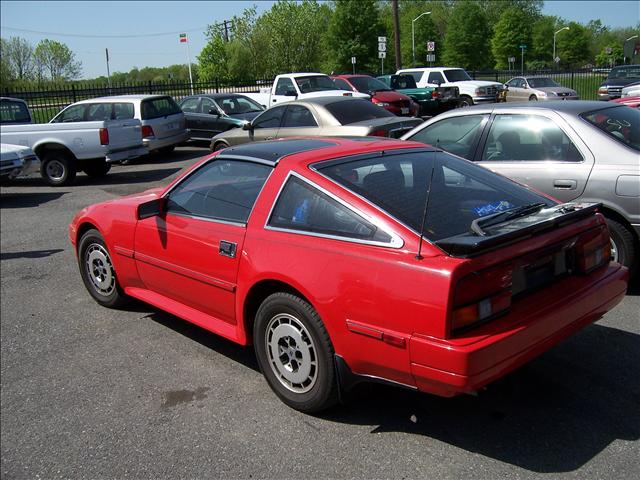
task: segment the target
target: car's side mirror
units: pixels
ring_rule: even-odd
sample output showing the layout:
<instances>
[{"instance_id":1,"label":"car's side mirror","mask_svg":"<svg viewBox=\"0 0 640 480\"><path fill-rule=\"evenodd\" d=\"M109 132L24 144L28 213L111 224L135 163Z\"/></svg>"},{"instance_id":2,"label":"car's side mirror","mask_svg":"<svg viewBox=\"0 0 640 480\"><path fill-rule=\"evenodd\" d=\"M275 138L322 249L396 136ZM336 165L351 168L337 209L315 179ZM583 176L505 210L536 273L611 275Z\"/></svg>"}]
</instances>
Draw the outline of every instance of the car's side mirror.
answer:
<instances>
[{"instance_id":1,"label":"car's side mirror","mask_svg":"<svg viewBox=\"0 0 640 480\"><path fill-rule=\"evenodd\" d=\"M244 130L250 131L254 128L251 122L248 122L244 124L243 123L242 128Z\"/></svg>"},{"instance_id":2,"label":"car's side mirror","mask_svg":"<svg viewBox=\"0 0 640 480\"><path fill-rule=\"evenodd\" d=\"M297 94L295 90L287 90L284 95L288 97L297 97Z\"/></svg>"},{"instance_id":3,"label":"car's side mirror","mask_svg":"<svg viewBox=\"0 0 640 480\"><path fill-rule=\"evenodd\" d=\"M159 216L166 212L166 198L158 198L156 199L139 204L137 208L137 219L140 220L148 218L155 216Z\"/></svg>"}]
</instances>

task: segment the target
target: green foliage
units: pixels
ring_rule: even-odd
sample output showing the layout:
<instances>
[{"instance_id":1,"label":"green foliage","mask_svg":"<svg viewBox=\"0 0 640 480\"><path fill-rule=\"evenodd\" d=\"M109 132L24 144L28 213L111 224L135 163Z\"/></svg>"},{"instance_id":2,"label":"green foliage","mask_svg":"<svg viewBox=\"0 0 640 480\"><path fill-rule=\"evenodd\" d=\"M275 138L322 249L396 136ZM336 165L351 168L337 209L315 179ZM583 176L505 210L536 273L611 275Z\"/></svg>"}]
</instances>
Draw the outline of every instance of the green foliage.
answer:
<instances>
[{"instance_id":1,"label":"green foliage","mask_svg":"<svg viewBox=\"0 0 640 480\"><path fill-rule=\"evenodd\" d=\"M595 56L596 66L601 67L612 67L619 64L622 64L624 60L623 47L618 43L613 43L603 47L601 51ZM607 53L607 49L610 49L610 53Z\"/></svg>"},{"instance_id":2,"label":"green foliage","mask_svg":"<svg viewBox=\"0 0 640 480\"><path fill-rule=\"evenodd\" d=\"M229 75L229 50L226 46L222 31L216 27L210 25L207 30L206 35L208 38L208 42L201 51L197 58L199 63L201 76L202 80L207 82L212 81L217 78L221 80L227 80Z\"/></svg>"},{"instance_id":3,"label":"green foliage","mask_svg":"<svg viewBox=\"0 0 640 480\"><path fill-rule=\"evenodd\" d=\"M352 71L351 57L355 56L357 60L356 71L375 71L378 65L377 48L377 37L385 30L379 20L377 0L363 0L359 1L341 0L334 0L335 8L328 27L327 45L328 49L325 67L328 71L343 72L348 72Z\"/></svg>"},{"instance_id":4,"label":"green foliage","mask_svg":"<svg viewBox=\"0 0 640 480\"><path fill-rule=\"evenodd\" d=\"M541 16L533 25L531 40L531 48L528 49L528 57L535 60L537 68L554 67L553 56L553 41L554 33L562 26L556 17L550 16ZM562 36L567 32L563 31L556 36L557 41L562 41Z\"/></svg>"},{"instance_id":5,"label":"green foliage","mask_svg":"<svg viewBox=\"0 0 640 480\"><path fill-rule=\"evenodd\" d=\"M489 27L492 31L506 8L515 8L521 11L533 24L541 14L542 7L544 2L541 0L512 0L508 1L502 0L480 0L479 3L485 13Z\"/></svg>"},{"instance_id":6,"label":"green foliage","mask_svg":"<svg viewBox=\"0 0 640 480\"><path fill-rule=\"evenodd\" d=\"M557 54L560 58L560 65L571 68L578 68L589 62L591 58L589 47L589 41L588 30L581 25L575 22L568 23L569 30L558 35L556 43L556 50ZM558 40L562 34L562 41Z\"/></svg>"},{"instance_id":7,"label":"green foliage","mask_svg":"<svg viewBox=\"0 0 640 480\"><path fill-rule=\"evenodd\" d=\"M34 56L36 60L37 70L37 76L38 80L47 79L54 81L71 80L80 76L81 72L81 63L75 59L75 54L63 43L47 39L43 39L35 46Z\"/></svg>"},{"instance_id":8,"label":"green foliage","mask_svg":"<svg viewBox=\"0 0 640 480\"><path fill-rule=\"evenodd\" d=\"M477 3L469 1L458 1L453 8L444 41L445 52L443 60L446 65L471 69L482 69L490 65L492 60L489 48L490 33L485 14L482 9Z\"/></svg>"},{"instance_id":9,"label":"green foliage","mask_svg":"<svg viewBox=\"0 0 640 480\"><path fill-rule=\"evenodd\" d=\"M495 67L499 69L505 69L508 65L508 57L514 56L520 60L522 54L520 45L528 46L524 53L525 57L528 58L528 49L532 48L531 41L531 34L532 28L531 19L524 11L517 7L510 7L503 11L499 19L494 28L494 33L491 43L491 48L495 61Z\"/></svg>"},{"instance_id":10,"label":"green foliage","mask_svg":"<svg viewBox=\"0 0 640 480\"><path fill-rule=\"evenodd\" d=\"M413 66L412 24L413 24L415 33L415 51L416 65L423 65L426 61L427 49L426 44L429 40L435 42L436 46L436 60L444 50L443 37L438 29L434 20L436 13L440 13L442 9L437 12L433 10L435 2L419 1L410 2L406 1L400 4L400 25L404 27L403 35L401 35L401 49L402 65L409 66ZM393 50L393 37L389 37L388 48ZM425 12L432 12L428 15L423 16L414 22L412 21Z\"/></svg>"}]
</instances>

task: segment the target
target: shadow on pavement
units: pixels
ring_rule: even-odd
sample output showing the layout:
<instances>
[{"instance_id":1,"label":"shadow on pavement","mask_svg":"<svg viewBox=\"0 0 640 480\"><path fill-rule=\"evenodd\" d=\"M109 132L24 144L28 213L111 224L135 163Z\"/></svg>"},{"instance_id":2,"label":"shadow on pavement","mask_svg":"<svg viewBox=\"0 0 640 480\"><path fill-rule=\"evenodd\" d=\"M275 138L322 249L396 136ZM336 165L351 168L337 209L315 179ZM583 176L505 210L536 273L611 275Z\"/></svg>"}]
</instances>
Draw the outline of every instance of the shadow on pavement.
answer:
<instances>
[{"instance_id":1,"label":"shadow on pavement","mask_svg":"<svg viewBox=\"0 0 640 480\"><path fill-rule=\"evenodd\" d=\"M151 182L163 180L181 170L179 167L173 168L167 168L151 170L144 170L126 171L122 170L118 171L117 167L109 171L109 174L101 178L94 178L84 175L78 175L75 180L74 185L81 186L98 186L122 184L131 184Z\"/></svg>"},{"instance_id":2,"label":"shadow on pavement","mask_svg":"<svg viewBox=\"0 0 640 480\"><path fill-rule=\"evenodd\" d=\"M58 199L69 192L67 191L59 191L55 192L44 192L22 193L2 193L0 196L0 208L27 208L36 207L42 204Z\"/></svg>"},{"instance_id":3,"label":"shadow on pavement","mask_svg":"<svg viewBox=\"0 0 640 480\"><path fill-rule=\"evenodd\" d=\"M7 260L21 258L36 259L45 258L60 252L65 251L62 249L48 249L44 250L40 250L19 252L0 252L0 260Z\"/></svg>"}]
</instances>

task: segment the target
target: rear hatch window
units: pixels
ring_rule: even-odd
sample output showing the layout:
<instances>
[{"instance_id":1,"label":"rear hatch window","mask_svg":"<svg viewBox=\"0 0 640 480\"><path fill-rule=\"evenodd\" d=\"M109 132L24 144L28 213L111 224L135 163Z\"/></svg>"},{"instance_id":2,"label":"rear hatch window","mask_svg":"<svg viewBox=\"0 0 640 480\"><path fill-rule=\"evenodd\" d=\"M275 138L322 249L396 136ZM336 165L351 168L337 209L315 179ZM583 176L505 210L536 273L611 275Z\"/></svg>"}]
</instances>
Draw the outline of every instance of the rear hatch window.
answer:
<instances>
[{"instance_id":1,"label":"rear hatch window","mask_svg":"<svg viewBox=\"0 0 640 480\"><path fill-rule=\"evenodd\" d=\"M161 97L145 100L141 104L141 112L142 120L154 119L171 115L177 114L182 112L179 106L172 98L167 96L168 97Z\"/></svg>"},{"instance_id":2,"label":"rear hatch window","mask_svg":"<svg viewBox=\"0 0 640 480\"><path fill-rule=\"evenodd\" d=\"M378 106L367 100L361 99L350 99L327 104L326 108L342 125L346 125L362 121L379 118L392 117L396 116L385 109Z\"/></svg>"}]
</instances>

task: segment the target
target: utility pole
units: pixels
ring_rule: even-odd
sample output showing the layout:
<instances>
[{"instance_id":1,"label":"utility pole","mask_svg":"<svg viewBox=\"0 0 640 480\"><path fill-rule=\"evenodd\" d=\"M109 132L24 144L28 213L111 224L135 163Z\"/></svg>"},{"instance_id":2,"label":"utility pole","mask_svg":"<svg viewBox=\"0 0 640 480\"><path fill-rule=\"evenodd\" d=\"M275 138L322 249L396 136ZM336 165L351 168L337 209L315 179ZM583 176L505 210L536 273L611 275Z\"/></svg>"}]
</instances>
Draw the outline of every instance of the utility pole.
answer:
<instances>
[{"instance_id":1,"label":"utility pole","mask_svg":"<svg viewBox=\"0 0 640 480\"><path fill-rule=\"evenodd\" d=\"M224 29L224 36L225 42L229 42L229 30L228 23L231 23L226 20L223 21Z\"/></svg>"},{"instance_id":2,"label":"utility pole","mask_svg":"<svg viewBox=\"0 0 640 480\"><path fill-rule=\"evenodd\" d=\"M394 28L394 44L395 56L396 70L402 68L401 58L400 41L400 28L398 8L398 0L392 0L392 5Z\"/></svg>"},{"instance_id":3,"label":"utility pole","mask_svg":"<svg viewBox=\"0 0 640 480\"><path fill-rule=\"evenodd\" d=\"M105 48L106 58L106 63L108 79L108 86L110 90L111 88L110 69L109 64L109 55L108 48Z\"/></svg>"}]
</instances>

